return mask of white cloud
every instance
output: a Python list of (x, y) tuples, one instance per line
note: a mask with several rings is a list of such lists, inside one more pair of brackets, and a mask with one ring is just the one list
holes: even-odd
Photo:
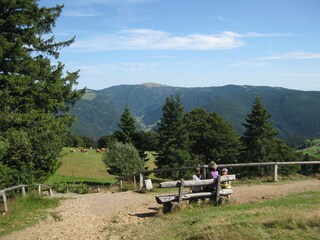
[(260, 59), (267, 60), (274, 60), (291, 59), (320, 59), (320, 53), (304, 52), (291, 52), (287, 53), (279, 54), (274, 54), (270, 56), (261, 57)]
[(94, 37), (89, 38), (85, 40), (80, 40), (73, 44), (71, 48), (83, 51), (99, 51), (122, 50), (223, 50), (237, 48), (241, 47), (245, 45), (244, 38), (263, 37), (269, 37), (288, 36), (288, 34), (273, 33), (267, 34), (251, 32), (243, 34), (239, 34), (234, 32), (230, 32), (226, 31), (219, 34), (201, 34), (197, 33), (184, 35), (176, 35), (162, 31), (150, 29), (127, 29), (118, 32), (112, 35), (97, 35)]
[(115, 35), (102, 35), (83, 40), (77, 41), (71, 48), (84, 51), (98, 51), (121, 50), (219, 50), (237, 48), (243, 46), (244, 42), (236, 37), (229, 33), (223, 33), (215, 35), (203, 34), (191, 34), (182, 36), (174, 35), (166, 32), (149, 29), (132, 29), (128, 30), (124, 30)]

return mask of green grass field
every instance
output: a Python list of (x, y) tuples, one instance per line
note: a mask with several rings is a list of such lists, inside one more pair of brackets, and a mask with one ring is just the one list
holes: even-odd
[[(115, 181), (115, 176), (109, 174), (106, 170), (106, 168), (102, 160), (104, 154), (98, 153), (94, 150), (89, 150), (88, 153), (83, 153), (78, 149), (65, 147), (62, 152), (62, 156), (61, 160), (62, 164), (58, 171), (45, 182), (49, 184), (51, 183), (72, 182), (85, 182), (95, 184), (102, 184), (111, 183)], [(71, 149), (75, 149), (77, 152), (70, 152)]]
[(308, 148), (302, 150), (303, 155), (304, 154), (307, 154), (313, 157), (320, 159), (320, 139), (315, 139), (311, 140), (311, 142), (312, 146)]

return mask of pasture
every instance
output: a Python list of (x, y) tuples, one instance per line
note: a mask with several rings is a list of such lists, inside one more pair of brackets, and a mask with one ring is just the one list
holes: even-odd
[[(57, 172), (46, 181), (49, 185), (50, 183), (73, 182), (79, 183), (100, 184), (106, 184), (111, 183), (116, 181), (115, 176), (109, 174), (106, 170), (106, 168), (102, 160), (103, 158), (103, 154), (97, 152), (93, 149), (85, 153), (81, 152), (80, 149), (74, 148), (65, 147), (62, 152), (61, 165)], [(71, 152), (70, 150), (75, 150), (75, 152)]]
[(311, 140), (311, 142), (312, 146), (302, 150), (300, 151), (304, 154), (307, 154), (313, 157), (320, 159), (320, 139), (315, 139)]

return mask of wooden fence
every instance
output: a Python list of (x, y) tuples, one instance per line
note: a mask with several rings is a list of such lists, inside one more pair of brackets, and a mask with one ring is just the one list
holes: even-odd
[[(219, 164), (218, 163), (217, 168), (230, 167), (243, 167), (262, 166), (272, 166), (273, 168), (273, 181), (278, 181), (278, 168), (279, 166), (288, 165), (315, 165), (320, 164), (320, 161), (304, 161), (302, 162), (272, 162), (252, 163), (247, 163), (227, 164)], [(134, 180), (135, 183), (135, 177), (139, 175), (139, 187), (140, 191), (143, 188), (144, 184), (143, 180), (143, 176), (152, 173), (167, 172), (180, 171), (193, 170), (195, 166), (191, 167), (186, 167), (167, 169), (159, 169), (143, 171), (133, 174)], [(208, 165), (204, 165), (202, 166), (198, 166), (204, 169), (208, 169)]]
[[(6, 193), (7, 192), (18, 189), (22, 188), (21, 189), (22, 196), (26, 196), (26, 188), (30, 186), (29, 185), (19, 184), (21, 185), (14, 186), (0, 190), (0, 197), (2, 197), (3, 201), (4, 208), (4, 212), (8, 212), (7, 196)], [(33, 185), (38, 186), (38, 191), (40, 196), (42, 195), (42, 191), (48, 191), (48, 195), (49, 194), (51, 198), (52, 196), (52, 190), (51, 186), (46, 185), (42, 184), (35, 184)]]

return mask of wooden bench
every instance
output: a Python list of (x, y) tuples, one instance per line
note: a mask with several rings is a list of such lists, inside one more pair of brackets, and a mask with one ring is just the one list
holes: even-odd
[[(164, 212), (168, 212), (172, 210), (173, 204), (171, 203), (175, 202), (179, 203), (185, 200), (192, 200), (201, 198), (202, 199), (209, 198), (215, 205), (219, 205), (223, 196), (228, 196), (233, 193), (233, 189), (230, 188), (226, 189), (221, 189), (221, 183), (229, 181), (233, 181), (236, 179), (236, 175), (227, 175), (223, 176), (219, 176), (215, 179), (195, 180), (189, 180), (185, 181), (182, 179), (178, 181), (162, 182), (159, 187), (162, 188), (179, 188), (178, 193), (170, 194), (159, 195), (155, 196), (157, 203), (164, 205)], [(214, 187), (215, 191), (211, 192), (204, 192), (190, 193), (184, 191), (184, 187), (197, 187), (202, 186), (202, 187), (213, 184), (214, 184), (215, 188)]]

